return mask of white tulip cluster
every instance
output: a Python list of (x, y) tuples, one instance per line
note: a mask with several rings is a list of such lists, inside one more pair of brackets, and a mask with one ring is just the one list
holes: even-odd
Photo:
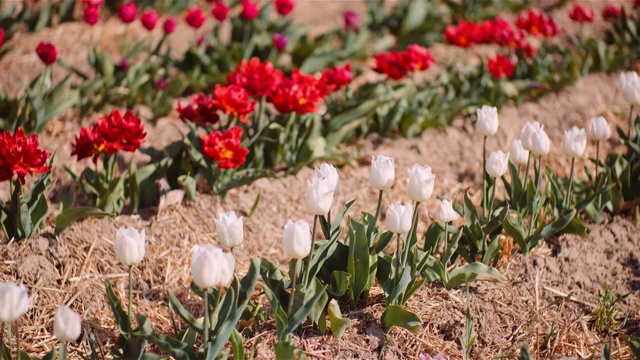
[(633, 72), (625, 72), (620, 74), (620, 86), (623, 94), (626, 100), (630, 105), (628, 131), (627, 135), (629, 139), (631, 139), (633, 126), (633, 110), (634, 106), (640, 105), (640, 80), (637, 73), (632, 71)]

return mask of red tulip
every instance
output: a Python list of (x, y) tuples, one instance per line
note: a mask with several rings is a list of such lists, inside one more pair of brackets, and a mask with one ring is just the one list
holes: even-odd
[(198, 7), (194, 8), (188, 9), (185, 17), (185, 21), (192, 27), (195, 29), (199, 29), (203, 24), (206, 19), (204, 13), (202, 9)]
[(5, 37), (5, 33), (4, 29), (0, 28), (0, 46), (2, 46), (4, 42)]
[(52, 167), (45, 165), (50, 155), (49, 151), (39, 149), (39, 144), (38, 135), (34, 134), (27, 137), (22, 128), (18, 128), (13, 136), (9, 131), (0, 133), (0, 181), (6, 181), (12, 179), (14, 175), (17, 175), (17, 180), (24, 185), (26, 176), (36, 173), (47, 173)]
[(229, 9), (227, 5), (222, 2), (218, 2), (215, 6), (211, 11), (211, 14), (216, 20), (220, 22), (224, 21), (227, 17), (229, 12)]
[(294, 4), (293, 0), (275, 0), (275, 6), (277, 11), (280, 15), (285, 16), (289, 14), (293, 9), (294, 8)]
[(353, 79), (350, 62), (347, 61), (344, 67), (335, 66), (334, 68), (328, 69), (323, 72), (320, 81), (324, 85), (325, 89), (325, 93), (327, 93), (338, 90), (345, 86), (349, 84)]
[(569, 17), (574, 21), (579, 22), (592, 22), (595, 17), (595, 13), (593, 9), (587, 6), (575, 5), (569, 13)]
[(132, 1), (130, 2), (121, 4), (118, 11), (119, 16), (122, 22), (129, 24), (135, 20), (137, 13), (137, 8), (134, 2)]
[(36, 48), (36, 52), (39, 57), (43, 63), (47, 65), (51, 65), (56, 61), (57, 57), (57, 48), (52, 43), (48, 42), (40, 42)]
[(494, 78), (499, 80), (504, 76), (507, 78), (512, 78), (515, 68), (514, 64), (506, 57), (503, 55), (498, 55), (493, 58), (490, 58), (487, 63), (487, 67)]
[(281, 34), (277, 33), (276, 32), (273, 36), (273, 45), (276, 49), (277, 51), (282, 52), (286, 47), (289, 41), (287, 37)]
[(241, 15), (240, 13), (241, 18), (245, 20), (250, 21), (256, 18), (259, 14), (259, 8), (257, 3), (252, 2), (249, 0), (242, 0), (241, 4), (242, 8)]
[(153, 9), (146, 11), (142, 12), (140, 19), (143, 25), (148, 31), (152, 31), (156, 26), (158, 18), (158, 13), (154, 10)]
[(141, 120), (137, 117), (128, 109), (123, 116), (120, 111), (116, 109), (110, 114), (105, 117), (98, 118), (97, 123), (87, 128), (81, 129), (80, 135), (76, 136), (76, 141), (72, 155), (76, 155), (79, 160), (90, 157), (96, 162), (101, 153), (105, 153), (108, 155), (113, 155), (120, 151), (134, 152), (140, 148), (142, 142), (146, 136)]
[(219, 169), (231, 169), (236, 168), (245, 163), (247, 154), (250, 153), (248, 149), (241, 146), (241, 142), (243, 131), (239, 126), (234, 126), (223, 133), (217, 130), (206, 136), (201, 136), (203, 155), (207, 158), (216, 161)]
[(176, 25), (177, 21), (175, 17), (171, 16), (164, 21), (163, 26), (163, 31), (167, 34), (169, 34), (173, 33), (176, 27)]
[(289, 113), (294, 112), (298, 114), (304, 114), (318, 111), (318, 104), (323, 101), (324, 91), (321, 83), (312, 75), (305, 75), (301, 73), (300, 69), (294, 69), (290, 79), (283, 80), (273, 91), (270, 97), (270, 100), (278, 111), (282, 113)]
[(254, 110), (256, 103), (255, 101), (251, 101), (249, 97), (249, 93), (242, 87), (235, 85), (231, 85), (221, 86), (220, 84), (216, 84), (214, 91), (214, 96), (213, 105), (218, 109), (230, 116), (237, 117), (239, 121), (246, 124), (250, 120), (245, 116)]
[(359, 29), (359, 18), (357, 14), (353, 11), (345, 11), (343, 14), (343, 28), (346, 30), (353, 30), (357, 32)]
[(551, 16), (547, 16), (542, 12), (531, 9), (527, 9), (526, 11), (518, 14), (515, 23), (516, 27), (536, 37), (540, 36), (551, 37), (557, 35), (559, 31), (558, 27), (554, 20)]
[(607, 5), (602, 11), (602, 18), (608, 21), (615, 19), (621, 16), (623, 12), (623, 8), (621, 6), (617, 7), (613, 5)]
[(217, 113), (217, 109), (211, 96), (206, 96), (201, 93), (192, 96), (190, 102), (187, 106), (183, 106), (179, 100), (177, 110), (179, 114), (179, 118), (184, 121), (190, 121), (201, 124), (216, 124), (219, 120), (219, 116)]
[(83, 11), (83, 19), (87, 24), (91, 25), (95, 25), (99, 20), (100, 15), (99, 8), (98, 6), (94, 6), (90, 5), (91, 6), (86, 6)]
[(247, 92), (253, 96), (258, 97), (268, 96), (282, 81), (284, 77), (283, 73), (274, 67), (272, 63), (268, 62), (261, 62), (256, 56), (248, 61), (242, 59), (241, 63), (236, 65), (236, 69), (231, 71), (227, 78), (227, 83), (243, 87)]

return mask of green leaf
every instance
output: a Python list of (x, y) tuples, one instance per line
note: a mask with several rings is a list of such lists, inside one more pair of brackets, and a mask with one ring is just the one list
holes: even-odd
[(419, 317), (414, 313), (404, 309), (401, 305), (389, 305), (385, 311), (381, 319), (382, 326), (385, 333), (389, 332), (393, 326), (401, 327), (406, 329), (415, 334), (419, 331), (422, 323)]
[(58, 237), (68, 226), (74, 222), (87, 217), (94, 217), (98, 218), (110, 216), (113, 216), (113, 214), (104, 211), (98, 208), (94, 207), (76, 207), (63, 210), (56, 218), (55, 224), (55, 233)]
[(492, 281), (505, 282), (508, 280), (496, 269), (479, 262), (475, 262), (461, 267), (458, 267), (449, 272), (448, 276), (448, 280), (445, 284), (446, 289), (451, 289), (468, 282), (475, 281)]
[(339, 298), (343, 296), (348, 291), (349, 287), (349, 282), (351, 275), (347, 272), (342, 271), (338, 270), (334, 270), (331, 274), (329, 285), (327, 290), (334, 296)]
[(640, 359), (640, 340), (638, 337), (634, 336), (629, 336), (625, 334), (621, 334), (621, 338), (625, 341), (637, 359)]
[(193, 329), (197, 331), (201, 334), (203, 333), (203, 324), (194, 317), (182, 304), (173, 293), (170, 289), (166, 292), (168, 293), (169, 300), (173, 308), (180, 317)]
[(350, 324), (351, 320), (342, 316), (339, 305), (334, 298), (329, 304), (328, 311), (331, 327), (332, 332), (336, 338), (341, 338), (344, 333)]
[(276, 360), (300, 360), (307, 359), (306, 354), (302, 351), (287, 341), (281, 341), (275, 344)]
[(370, 257), (368, 240), (366, 234), (366, 229), (364, 225), (350, 218), (350, 226), (348, 235), (349, 241), (348, 271), (351, 275), (350, 288), (350, 298), (353, 308), (357, 303), (358, 299), (365, 290), (369, 279), (370, 269)]
[(326, 295), (325, 289), (323, 288), (317, 291), (312, 298), (305, 303), (302, 307), (297, 310), (289, 320), (284, 331), (285, 334), (289, 334), (295, 330), (302, 322), (308, 315), (312, 309), (320, 299), (324, 295)]
[(233, 358), (236, 359), (245, 359), (244, 348), (244, 343), (243, 338), (239, 331), (238, 330), (234, 328), (232, 333), (231, 340), (233, 352)]
[(106, 281), (105, 286), (107, 297), (108, 302), (112, 310), (115, 320), (119, 330), (122, 335), (128, 335), (131, 329), (128, 315), (121, 306), (121, 302), (115, 294), (112, 289), (110, 282)]

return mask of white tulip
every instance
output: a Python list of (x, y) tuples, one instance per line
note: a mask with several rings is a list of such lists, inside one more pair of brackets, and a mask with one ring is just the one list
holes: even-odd
[(491, 153), (486, 163), (486, 170), (489, 175), (494, 178), (500, 177), (506, 172), (508, 168), (509, 152), (505, 153), (499, 150), (499, 151)]
[(413, 211), (413, 207), (411, 204), (407, 204), (403, 205), (399, 203), (392, 204), (388, 206), (386, 216), (386, 220), (390, 231), (397, 234), (407, 233), (411, 230)]
[(632, 72), (624, 72), (620, 74), (620, 86), (623, 93), (627, 102), (631, 105), (640, 105), (640, 80), (636, 72), (630, 71)]
[(309, 224), (305, 221), (301, 220), (294, 222), (288, 220), (284, 227), (283, 242), (285, 251), (288, 256), (295, 259), (301, 259), (307, 256), (311, 251), (312, 242)]
[(485, 105), (477, 110), (477, 120), (475, 124), (475, 128), (477, 132), (485, 136), (492, 136), (496, 134), (498, 128), (499, 122), (497, 108)]
[(218, 237), (218, 241), (225, 247), (230, 248), (234, 248), (240, 245), (243, 240), (243, 217), (237, 217), (234, 211), (220, 213), (220, 219), (214, 219)]
[(597, 141), (606, 141), (610, 138), (611, 134), (611, 130), (610, 126), (604, 117), (600, 116), (599, 117), (595, 117), (590, 120), (588, 128), (589, 130), (589, 135)]
[(138, 232), (134, 227), (122, 227), (117, 230), (115, 242), (116, 252), (119, 261), (126, 266), (130, 266), (138, 264), (144, 257), (146, 240), (145, 231)]
[(80, 337), (82, 328), (80, 315), (66, 306), (62, 306), (55, 312), (54, 321), (54, 334), (60, 341), (64, 342), (75, 341)]
[(586, 148), (587, 138), (586, 133), (584, 128), (578, 129), (575, 125), (568, 131), (564, 131), (564, 135), (563, 150), (566, 156), (581, 158)]
[(549, 138), (543, 128), (541, 128), (535, 132), (534, 132), (532, 140), (532, 146), (530, 150), (533, 155), (537, 156), (548, 155), (550, 148), (550, 142)]
[(308, 212), (314, 215), (326, 215), (329, 211), (331, 207), (333, 199), (334, 190), (328, 178), (319, 178), (314, 176), (313, 180), (308, 182), (308, 190), (305, 202), (305, 207)]
[(371, 185), (375, 188), (379, 190), (387, 190), (391, 188), (394, 182), (395, 174), (394, 162), (392, 158), (381, 155), (376, 158), (372, 155), (371, 167), (369, 175), (369, 181)]
[(459, 216), (457, 212), (452, 208), (452, 203), (445, 199), (440, 202), (439, 207), (435, 210), (434, 215), (436, 221), (441, 222), (447, 223), (456, 220)]
[(410, 199), (417, 202), (423, 202), (428, 200), (432, 196), (434, 188), (435, 176), (432, 172), (430, 166), (421, 166), (416, 164), (410, 169), (408, 169), (409, 177), (407, 181), (407, 194)]
[(209, 244), (202, 246), (197, 245), (193, 247), (192, 251), (191, 272), (194, 284), (203, 289), (221, 286), (226, 286), (232, 281), (235, 269), (235, 259), (231, 253), (224, 253), (222, 249)]
[(522, 143), (520, 139), (515, 139), (512, 144), (510, 155), (510, 160), (516, 165), (526, 165), (528, 161), (529, 157), (529, 151), (523, 148)]
[(543, 128), (537, 121), (532, 122), (527, 122), (521, 131), (520, 138), (523, 148), (531, 152), (533, 145), (533, 137), (534, 133), (535, 133)]
[(315, 176), (319, 178), (327, 178), (330, 184), (333, 189), (334, 194), (338, 193), (340, 188), (340, 184), (339, 177), (337, 171), (334, 166), (323, 162), (320, 166), (315, 168)]
[(12, 282), (0, 282), (0, 323), (9, 323), (15, 321), (23, 314), (27, 312), (30, 306), (30, 300), (28, 294), (28, 290), (23, 284), (17, 285)]

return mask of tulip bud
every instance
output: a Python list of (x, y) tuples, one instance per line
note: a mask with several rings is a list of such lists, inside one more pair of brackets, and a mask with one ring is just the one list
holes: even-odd
[(36, 52), (40, 59), (46, 65), (51, 65), (56, 61), (57, 57), (57, 49), (53, 43), (47, 42), (40, 42), (36, 48)]
[(403, 205), (399, 202), (394, 204), (389, 205), (387, 209), (386, 216), (387, 225), (390, 231), (397, 234), (407, 233), (411, 230), (413, 211), (413, 207), (411, 204), (407, 204)]
[(122, 22), (127, 23), (127, 24), (132, 22), (135, 20), (137, 13), (137, 8), (134, 2), (130, 1), (131, 2), (124, 3), (119, 6), (118, 14)]
[(330, 185), (333, 189), (334, 194), (338, 193), (340, 186), (339, 177), (337, 171), (334, 166), (326, 163), (322, 163), (320, 167), (315, 167), (315, 177), (320, 178), (324, 178), (328, 179)]
[(358, 24), (359, 20), (359, 16), (353, 11), (348, 10), (350, 11), (345, 11), (343, 14), (343, 28), (346, 30), (353, 30), (357, 32), (358, 32), (359, 26)]
[(301, 259), (307, 256), (311, 251), (311, 246), (312, 242), (309, 224), (302, 220), (295, 222), (288, 220), (284, 228), (283, 241), (286, 254), (292, 258), (297, 259)]
[(394, 162), (392, 158), (380, 155), (376, 158), (372, 155), (371, 167), (369, 177), (369, 181), (371, 185), (375, 188), (379, 190), (387, 190), (391, 188), (394, 182), (395, 174)]
[(275, 0), (275, 6), (277, 11), (280, 15), (285, 16), (289, 14), (293, 9), (294, 8), (294, 4), (293, 0)]
[(158, 18), (158, 14), (155, 10), (151, 9), (152, 10), (144, 11), (141, 15), (140, 20), (143, 25), (148, 31), (152, 31), (156, 26)]
[(174, 32), (176, 27), (177, 21), (177, 19), (173, 16), (171, 16), (164, 21), (163, 26), (163, 30), (166, 34), (170, 34)]
[(277, 51), (281, 52), (285, 50), (287, 45), (289, 41), (287, 37), (281, 34), (277, 33), (273, 34), (273, 45), (276, 49)]
[(0, 28), (0, 46), (2, 46), (4, 42), (5, 37), (5, 33), (4, 29)]
[(115, 241), (116, 253), (119, 260), (122, 263), (126, 266), (136, 265), (144, 258), (146, 241), (145, 231), (138, 232), (134, 227), (120, 227), (117, 232)]
[(55, 312), (54, 321), (54, 334), (60, 341), (64, 342), (75, 341), (81, 336), (81, 316), (66, 306), (62, 306)]
[(492, 136), (496, 134), (498, 127), (499, 123), (497, 111), (497, 107), (484, 106), (477, 110), (477, 120), (475, 124), (476, 131), (481, 134), (485, 136)]
[(27, 312), (30, 306), (30, 301), (27, 288), (23, 284), (17, 285), (11, 282), (0, 282), (0, 323), (9, 323), (15, 321), (23, 314)]
[(533, 134), (542, 128), (538, 122), (534, 121), (535, 122), (527, 122), (522, 129), (520, 136), (521, 143), (523, 148), (531, 152), (533, 145)]
[(599, 117), (595, 117), (590, 120), (588, 128), (590, 136), (594, 138), (597, 141), (606, 141), (610, 138), (611, 134), (611, 129), (608, 123), (604, 117), (600, 116)]
[(231, 253), (224, 253), (222, 249), (213, 247), (212, 245), (205, 245), (203, 246), (195, 245), (192, 250), (191, 272), (194, 284), (203, 289), (211, 288), (221, 286), (226, 286), (232, 281), (235, 268), (235, 259)]
[(220, 213), (220, 219), (214, 219), (217, 229), (218, 241), (225, 247), (233, 249), (241, 244), (243, 240), (243, 217), (237, 217), (234, 211)]
[(582, 157), (586, 147), (587, 140), (586, 133), (584, 128), (578, 129), (575, 125), (568, 131), (564, 131), (564, 135), (563, 150), (566, 155), (572, 157)]
[(435, 176), (432, 172), (430, 166), (421, 166), (416, 164), (410, 169), (408, 169), (409, 176), (407, 182), (407, 194), (410, 199), (417, 202), (423, 202), (428, 200), (433, 193), (434, 188)]
[(240, 17), (245, 20), (250, 21), (256, 18), (259, 14), (260, 10), (257, 2), (255, 3), (250, 0), (242, 0), (241, 2), (242, 10), (240, 14)]
[(623, 93), (627, 102), (632, 105), (640, 105), (640, 80), (636, 72), (630, 71), (632, 72), (624, 72), (620, 74), (620, 86)]
[(305, 202), (305, 207), (308, 212), (315, 215), (324, 215), (328, 213), (331, 207), (333, 199), (334, 189), (328, 178), (319, 178), (314, 176), (313, 180), (308, 182), (308, 190)]
[(195, 29), (199, 29), (202, 26), (206, 19), (204, 13), (202, 9), (198, 7), (194, 7), (196, 8), (191, 8), (186, 10), (185, 20), (191, 27)]
[(100, 14), (99, 9), (100, 11), (100, 6), (95, 6), (89, 5), (84, 8), (83, 13), (83, 20), (88, 24), (93, 26), (94, 25), (99, 21)]
[(211, 15), (218, 21), (220, 22), (224, 21), (227, 17), (229, 12), (229, 9), (227, 5), (221, 1), (215, 5), (211, 11)]
[(537, 156), (548, 155), (550, 148), (550, 141), (546, 133), (542, 127), (533, 134), (532, 141), (532, 146), (530, 150), (533, 155)]
[(491, 153), (486, 163), (486, 170), (489, 175), (494, 178), (500, 177), (506, 172), (508, 168), (509, 152), (504, 153), (500, 150), (499, 151)]
[(441, 222), (447, 223), (455, 220), (459, 217), (458, 213), (453, 210), (452, 203), (445, 199), (440, 202), (439, 207), (435, 210), (434, 214), (436, 221)]
[(522, 143), (520, 139), (515, 139), (512, 144), (510, 155), (510, 160), (516, 165), (526, 165), (528, 161), (529, 157), (529, 151), (523, 148)]

